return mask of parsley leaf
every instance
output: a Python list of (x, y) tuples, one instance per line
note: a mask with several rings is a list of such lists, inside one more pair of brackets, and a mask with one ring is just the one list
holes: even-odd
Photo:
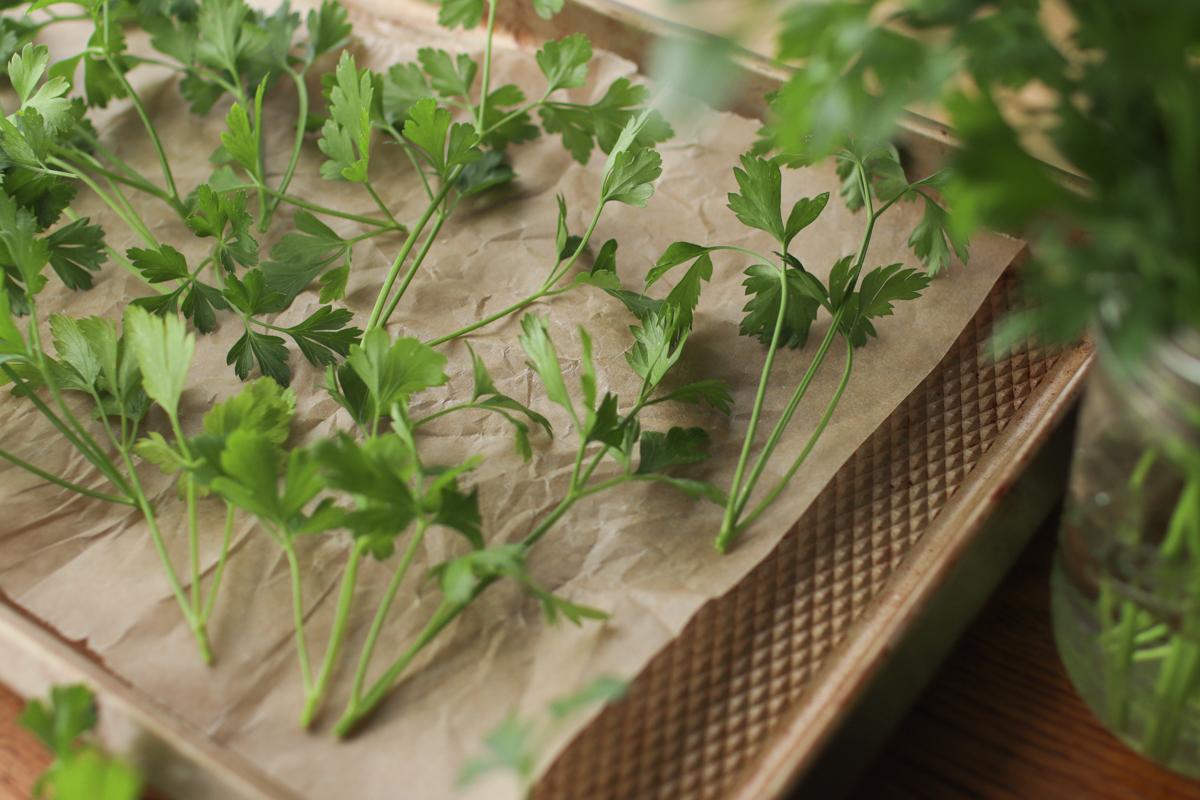
[(214, 254), (220, 264), (229, 272), (233, 272), (237, 264), (252, 266), (258, 263), (258, 244), (250, 232), (252, 217), (246, 210), (247, 194), (243, 191), (216, 192), (209, 184), (201, 184), (195, 192), (191, 212), (186, 219), (187, 226), (199, 237), (212, 237), (218, 239)]
[(358, 342), (362, 334), (360, 329), (346, 326), (353, 320), (353, 313), (346, 309), (334, 309), (330, 306), (326, 305), (320, 307), (305, 320), (286, 329), (308, 361), (316, 366), (325, 366), (336, 362), (338, 356), (346, 357), (351, 346)]
[(925, 210), (919, 223), (913, 230), (908, 240), (908, 244), (917, 256), (925, 265), (930, 275), (935, 275), (949, 268), (951, 249), (964, 264), (969, 258), (969, 242), (949, 224), (949, 218), (946, 209), (924, 194)]
[[(293, 220), (296, 230), (287, 234), (272, 248), (269, 260), (262, 264), (266, 288), (283, 296), (285, 305), (290, 305), (293, 299), (337, 259), (346, 258), (348, 263), (351, 245), (325, 224), (306, 211), (298, 211)], [(340, 280), (343, 291), (348, 273), (348, 266), (342, 276), (333, 278), (330, 282)], [(323, 289), (322, 302), (327, 302)]]
[(296, 394), (290, 389), (283, 388), (276, 382), (263, 377), (245, 384), (240, 391), (224, 401), (213, 406), (203, 417), (203, 429), (206, 434), (218, 437), (226, 437), (239, 430), (251, 431), (278, 445), (282, 445), (288, 437), (296, 406)]
[(98, 226), (90, 223), (88, 218), (79, 218), (57, 229), (46, 238), (50, 266), (69, 289), (87, 289), (93, 286), (92, 272), (98, 271), (106, 259), (104, 236), (104, 231)]
[(455, 168), (469, 164), (479, 159), (482, 153), (477, 146), (479, 139), (472, 125), (465, 123), (451, 123), (450, 111), (439, 107), (431, 97), (416, 102), (410, 110), (408, 119), (402, 131), (404, 137), (414, 144), (439, 177), (446, 180)]
[(124, 323), (131, 350), (142, 374), (142, 385), (146, 394), (174, 419), (177, 415), (179, 401), (185, 386), (195, 347), (195, 336), (187, 332), (182, 320), (174, 316), (157, 317), (136, 305), (130, 305), (125, 310)]
[(478, 26), (482, 20), (484, 0), (441, 0), (438, 21), (443, 27), (452, 28), (460, 26), (467, 30)]
[(349, 348), (347, 363), (364, 385), (373, 408), (372, 415), (377, 417), (389, 413), (394, 403), (406, 403), (407, 397), (419, 391), (444, 384), (447, 379), (445, 372), (446, 357), (414, 338), (404, 337), (391, 342), (385, 331), (377, 328), (367, 333), (360, 343)]
[[(604, 96), (591, 106), (551, 101), (544, 103), (539, 111), (546, 133), (560, 133), (565, 148), (582, 164), (587, 163), (594, 148), (598, 146), (602, 152), (610, 153), (630, 121), (639, 115), (641, 106), (649, 97), (649, 91), (643, 86), (633, 84), (626, 78), (618, 78), (608, 88)], [(657, 111), (651, 111), (637, 132), (637, 144), (643, 147), (650, 147), (671, 137), (674, 132)]]
[(897, 263), (884, 267), (879, 267), (867, 273), (862, 279), (859, 290), (855, 294), (852, 309), (855, 313), (847, 315), (843, 322), (843, 327), (854, 346), (862, 346), (869, 338), (877, 335), (871, 319), (893, 314), (893, 302), (918, 298), (930, 282), (930, 277), (918, 270)]
[(418, 61), (421, 67), (428, 76), (430, 88), (443, 97), (460, 98), (470, 102), (471, 89), (479, 66), (468, 54), (460, 53), (456, 57), (444, 50), (432, 48), (423, 48), (418, 51)]
[(311, 64), (322, 55), (342, 47), (349, 41), (352, 31), (345, 8), (335, 0), (324, 0), (318, 8), (309, 10), (306, 19), (306, 26), (308, 37), (305, 59), (307, 63)]
[(329, 106), (329, 117), (322, 127), (318, 147), (329, 158), (321, 167), (321, 176), (331, 180), (343, 179), (364, 184), (367, 180), (372, 126), (371, 119), (375, 82), (369, 70), (358, 70), (353, 56), (347, 51), (343, 51), (334, 74), (334, 81), (328, 92)]
[(64, 759), (73, 754), (77, 739), (95, 727), (97, 718), (94, 700), (89, 690), (81, 685), (52, 687), (48, 705), (40, 700), (32, 700), (24, 709), (19, 720), (20, 724), (35, 735), (56, 758)]
[(588, 69), (588, 63), (592, 57), (592, 45), (584, 34), (576, 33), (564, 37), (560, 40), (552, 40), (545, 43), (536, 55), (536, 61), (547, 81), (546, 94), (564, 88), (577, 88), (583, 86), (586, 80)]
[[(738, 329), (741, 335), (757, 337), (763, 344), (768, 344), (772, 339), (778, 317), (782, 288), (778, 268), (763, 265), (752, 265), (743, 273), (747, 276), (743, 284), (749, 300), (743, 308), (745, 314)], [(809, 287), (798, 270), (788, 268), (786, 272), (787, 300), (784, 323), (780, 336), (781, 347), (801, 348), (805, 343), (821, 303), (811, 295)]]
[(650, 119), (651, 112), (647, 111), (630, 121), (610, 152), (604, 168), (601, 186), (601, 202), (606, 203), (614, 201), (637, 207), (644, 207), (654, 191), (653, 182), (661, 175), (662, 167), (661, 158), (657, 152), (637, 145), (637, 137)]
[(640, 460), (636, 473), (641, 475), (657, 473), (674, 466), (697, 463), (708, 459), (709, 435), (703, 430), (696, 427), (688, 428), (672, 427), (666, 433), (650, 432), (642, 432), (640, 439)]
[(521, 319), (522, 333), (519, 337), (519, 341), (528, 358), (528, 366), (537, 373), (543, 384), (548, 399), (566, 409), (573, 419), (577, 417), (565, 383), (556, 350), (550, 338), (547, 323), (543, 318), (530, 314)]
[(245, 381), (256, 364), (262, 374), (273, 379), (282, 386), (286, 386), (290, 383), (291, 371), (288, 365), (288, 352), (284, 340), (278, 336), (256, 332), (247, 327), (242, 337), (237, 340), (227, 353), (226, 363), (234, 366), (235, 374)]

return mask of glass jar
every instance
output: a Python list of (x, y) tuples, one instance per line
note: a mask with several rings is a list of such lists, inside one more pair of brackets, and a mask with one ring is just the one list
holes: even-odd
[(1054, 628), (1060, 655), (1077, 690), (1109, 729), (1136, 750), (1179, 772), (1200, 778), (1200, 334), (1193, 332), (1148, 348), (1138, 359), (1123, 358), (1100, 334), (1097, 364), (1084, 399), (1052, 586)]

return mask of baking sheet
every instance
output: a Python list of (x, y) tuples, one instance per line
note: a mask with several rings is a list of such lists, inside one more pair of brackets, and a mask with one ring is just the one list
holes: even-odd
[[(545, 626), (536, 607), (511, 586), (489, 590), (412, 672), (361, 736), (343, 745), (319, 735), (297, 730), (300, 689), (291, 636), (286, 566), (272, 544), (243, 520), (211, 630), (220, 663), (210, 670), (200, 664), (136, 513), (68, 496), (12, 468), (2, 471), (0, 498), (11, 522), (0, 535), (0, 589), (23, 608), (94, 651), (110, 669), (219, 742), (255, 762), (308, 797), (451, 797), (453, 777), (490, 729), (512, 710), (530, 714), (602, 673), (632, 676), (679, 631), (705, 600), (724, 593), (766, 554), (848, 456), (938, 362), (1021, 245), (1000, 236), (982, 236), (972, 243), (972, 265), (935, 282), (921, 301), (903, 304), (860, 358), (838, 414), (790, 491), (731, 555), (719, 559), (710, 548), (720, 510), (675, 495), (663, 487), (631, 486), (579, 505), (537, 549), (530, 564), (539, 581), (570, 598), (609, 610), (610, 621), (581, 628)], [(438, 335), (505, 305), (536, 287), (552, 264), (556, 191), (567, 195), (573, 230), (580, 231), (597, 197), (599, 157), (586, 169), (572, 162), (556, 139), (545, 138), (513, 151), (519, 182), (517, 202), (463, 210), (447, 226), (391, 325), (394, 334)], [(553, 443), (539, 439), (530, 465), (516, 460), (507, 429), (492, 418), (453, 416), (429, 427), (421, 444), (429, 462), (451, 462), (476, 452), (488, 457), (476, 475), (490, 540), (518, 539), (556, 501), (570, 471), (572, 448), (565, 417), (544, 403), (517, 343), (515, 318), (471, 340), (503, 390), (548, 412), (560, 435)], [(724, 206), (736, 158), (753, 140), (757, 122), (710, 113), (661, 149), (665, 173), (647, 210), (610, 205), (595, 239), (619, 238), (618, 269), (633, 287), (665, 246), (677, 238), (769, 249), (769, 243), (741, 227)], [(742, 298), (740, 261), (721, 254), (697, 316), (697, 328), (678, 378), (720, 377), (733, 385), (738, 408), (731, 420), (693, 407), (655, 409), (646, 427), (663, 431), (672, 424), (702, 425), (713, 434), (714, 460), (692, 474), (726, 484), (735, 461), (763, 354), (758, 343), (735, 335)], [(585, 287), (543, 305), (562, 356), (578, 356), (574, 327), (584, 322), (595, 338), (600, 385), (630, 396), (636, 381), (623, 362), (631, 319), (618, 302)], [(477, 53), (479, 37), (436, 29), (428, 9), (404, 7), (401, 24), (384, 19), (399, 9), (381, 2), (356, 19), (360, 60), (380, 69), (431, 43)], [(222, 129), (222, 106), (202, 121), (189, 115), (169, 82), (145, 74), (142, 85), (185, 190), (207, 177), (209, 148)], [(76, 480), (89, 480), (89, 471), (23, 403), (0, 403), (0, 437), (6, 446)], [(347, 542), (333, 536), (307, 547), (305, 593), (313, 658), (320, 657)], [(228, 323), (200, 343), (184, 412), (195, 425), (204, 409), (239, 386), (222, 356), (241, 330)], [(792, 248), (819, 274), (858, 245), (864, 221), (835, 201)], [(116, 316), (127, 298), (144, 292), (137, 279), (110, 265), (97, 288), (86, 294), (43, 296), (47, 308)], [(399, 243), (398, 237), (379, 237), (356, 248), (348, 301), (362, 322)], [(295, 386), (300, 397), (297, 441), (347, 425), (320, 388), (322, 376), (296, 358)], [(402, 220), (416, 218), (424, 199), (402, 158), (381, 146), (374, 151), (379, 188)], [(315, 145), (310, 145), (293, 190), (346, 210), (373, 213), (362, 188), (319, 180)], [(437, 600), (429, 584), (398, 606), (378, 652), (380, 668), (427, 618)], [(839, 376), (841, 352), (835, 347), (775, 464), (788, 464)], [(901, 207), (878, 228), (868, 263), (914, 262), (904, 243), (919, 207)], [(107, 139), (148, 174), (155, 175), (155, 162), (134, 115), (115, 108), (105, 129)], [(362, 572), (347, 654), (353, 656), (390, 569), (371, 563)], [(498, 42), (495, 75), (531, 88), (540, 85), (532, 54)], [(205, 248), (158, 208), (142, 205), (158, 237), (184, 250), (193, 264)], [(430, 411), (470, 387), (469, 364), (462, 344), (450, 347), (451, 386), (420, 401)], [(291, 98), (282, 86), (272, 98), (269, 152), (283, 154), (290, 138)], [(148, 471), (149, 482), (160, 499), (177, 564), (184, 563), (182, 528), (170, 486)], [(837, 190), (832, 166), (787, 174), (788, 197)], [(631, 64), (602, 55), (576, 100), (593, 99)], [(92, 199), (82, 197), (76, 207), (103, 219), (118, 250), (138, 243)], [(206, 564), (215, 559), (222, 511), (206, 508)], [(812, 350), (777, 359), (778, 378), (798, 375)], [(429, 537), (424, 562), (442, 560), (458, 543), (436, 535)], [(791, 390), (783, 379), (767, 399), (765, 419), (773, 421)], [(281, 321), (297, 321), (318, 305), (314, 293), (305, 293)], [(488, 782), (467, 795), (496, 797), (500, 785)], [(333, 717), (346, 698), (336, 691), (328, 707)]]

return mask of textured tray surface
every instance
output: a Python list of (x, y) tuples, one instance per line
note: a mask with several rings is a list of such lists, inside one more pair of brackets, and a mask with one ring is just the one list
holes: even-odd
[(939, 366), (856, 452), (769, 557), (727, 595), (706, 605), (673, 642), (635, 679), (625, 700), (606, 708), (552, 765), (533, 793), (540, 800), (579, 798), (598, 800), (717, 798), (735, 787), (782, 723), (802, 706), (828, 656), (845, 640), (852, 625), (868, 616), (872, 603), (964, 479), (1036, 388), (1055, 360), (1052, 352), (1026, 345), (995, 361), (985, 347), (994, 321), (1017, 303), (1011, 270), (1000, 282)]

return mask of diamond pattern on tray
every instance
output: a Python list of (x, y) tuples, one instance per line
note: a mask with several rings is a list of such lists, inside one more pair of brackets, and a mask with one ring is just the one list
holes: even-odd
[(1056, 359), (1051, 351), (1025, 345), (995, 361), (986, 345), (994, 320), (1018, 304), (1011, 270), (998, 284), (942, 362), (839, 471), (777, 548), (727, 595), (705, 605), (676, 640), (654, 658), (632, 684), (626, 699), (609, 707), (559, 756), (532, 793), (537, 800), (706, 800), (719, 797), (733, 787), (783, 721), (803, 705), (815, 674), (871, 604), (952, 494), (1035, 389)]

